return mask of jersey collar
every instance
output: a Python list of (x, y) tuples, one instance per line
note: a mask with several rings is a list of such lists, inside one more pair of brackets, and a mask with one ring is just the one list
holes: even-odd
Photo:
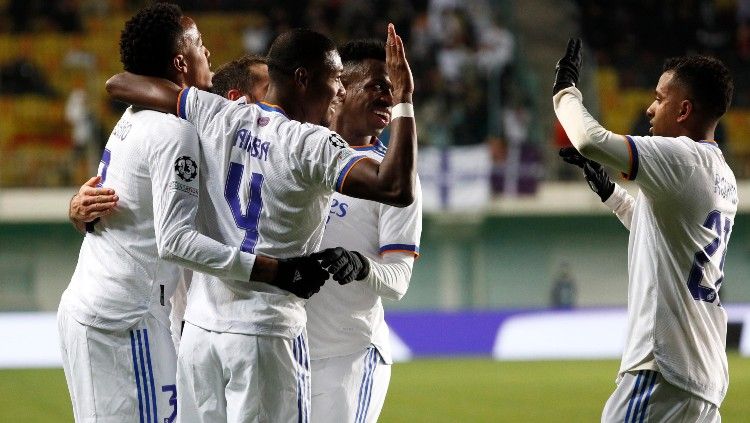
[(287, 114), (286, 113), (281, 106), (280, 106), (262, 101), (256, 103), (260, 108), (266, 111), (279, 113), (288, 118)]

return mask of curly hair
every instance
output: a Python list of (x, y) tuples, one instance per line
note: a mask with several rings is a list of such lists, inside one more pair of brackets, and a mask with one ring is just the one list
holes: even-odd
[(253, 87), (257, 82), (258, 77), (250, 70), (250, 67), (257, 64), (266, 64), (266, 58), (255, 55), (247, 55), (227, 63), (218, 68), (212, 79), (212, 92), (223, 96), (232, 89), (236, 89), (244, 93), (249, 93)]
[(707, 56), (696, 55), (666, 59), (663, 68), (663, 72), (673, 71), (673, 78), (681, 85), (686, 88), (695, 105), (697, 111), (709, 119), (718, 120), (729, 108), (732, 99), (734, 87), (732, 76), (724, 64), (720, 60)]
[(126, 71), (147, 76), (168, 77), (168, 71), (171, 60), (176, 51), (184, 29), (181, 24), (183, 13), (178, 5), (166, 3), (156, 3), (142, 9), (126, 23), (120, 37), (120, 51), (121, 61)]

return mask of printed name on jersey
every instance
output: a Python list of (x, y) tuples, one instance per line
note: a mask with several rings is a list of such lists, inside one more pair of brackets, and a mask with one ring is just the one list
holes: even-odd
[(333, 133), (328, 137), (328, 142), (335, 147), (340, 149), (344, 149), (348, 147), (348, 143), (339, 135), (337, 133)]
[(267, 161), (270, 147), (270, 142), (265, 142), (255, 136), (248, 130), (243, 127), (236, 132), (233, 147), (238, 148), (251, 155), (251, 157), (256, 158), (260, 160)]
[(120, 120), (112, 131), (112, 136), (113, 136), (121, 140), (125, 139), (132, 127), (132, 123), (126, 120)]
[(177, 159), (174, 166), (175, 171), (178, 177), (184, 181), (189, 182), (193, 181), (196, 177), (198, 173), (198, 168), (196, 163), (191, 157), (187, 156), (182, 156)]

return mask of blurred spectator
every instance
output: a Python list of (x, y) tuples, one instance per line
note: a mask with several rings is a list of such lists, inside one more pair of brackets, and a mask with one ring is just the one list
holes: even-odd
[(46, 77), (40, 68), (28, 59), (22, 57), (18, 57), (0, 66), (0, 94), (11, 95), (36, 94), (48, 97), (52, 97), (56, 96), (56, 92), (49, 84)]
[(566, 263), (562, 263), (552, 286), (551, 293), (551, 299), (550, 304), (553, 308), (564, 309), (569, 309), (575, 307), (577, 296), (577, 290), (575, 282), (572, 277), (570, 270), (570, 266)]

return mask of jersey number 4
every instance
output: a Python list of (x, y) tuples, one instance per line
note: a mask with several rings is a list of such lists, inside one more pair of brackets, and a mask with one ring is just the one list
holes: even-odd
[[(717, 297), (717, 292), (720, 288), (723, 278), (723, 270), (726, 256), (727, 246), (731, 232), (732, 222), (729, 218), (722, 219), (722, 214), (715, 210), (710, 212), (703, 225), (707, 229), (712, 230), (719, 235), (702, 249), (695, 253), (694, 260), (688, 278), (687, 285), (694, 299), (709, 302), (713, 302)], [(705, 266), (709, 261), (718, 251), (721, 257), (719, 266), (720, 276), (714, 283), (715, 288), (705, 286), (701, 284), (705, 276)]]
[(245, 230), (245, 235), (240, 249), (245, 252), (254, 253), (258, 238), (258, 225), (262, 207), (261, 190), (264, 178), (262, 174), (252, 172), (250, 180), (250, 197), (245, 210), (241, 210), (241, 204), (239, 195), (242, 178), (244, 171), (244, 166), (237, 163), (231, 162), (226, 182), (224, 194), (232, 213), (236, 225), (241, 229)]

